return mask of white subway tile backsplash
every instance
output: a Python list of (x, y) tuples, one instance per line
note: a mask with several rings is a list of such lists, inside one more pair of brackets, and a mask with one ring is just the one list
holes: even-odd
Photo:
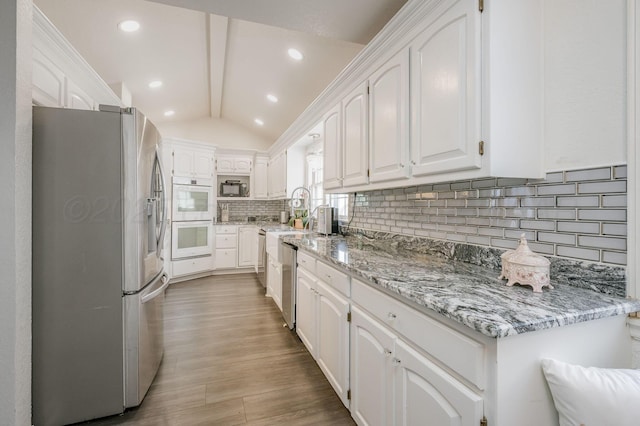
[(506, 209), (505, 214), (506, 217), (533, 218), (537, 217), (536, 216), (536, 210), (534, 209), (522, 208), (517, 208), (515, 209)]
[(511, 197), (515, 197), (519, 196), (523, 197), (534, 196), (536, 195), (536, 189), (533, 185), (528, 187), (520, 187), (506, 188), (505, 195)]
[(626, 178), (627, 168), (623, 165), (619, 166), (548, 173), (545, 179), (533, 180), (502, 178), (492, 178), (407, 187), (392, 190), (374, 191), (358, 194), (356, 198), (356, 210), (351, 226), (377, 230), (387, 229), (391, 232), (501, 248), (514, 248), (520, 235), (525, 232), (531, 248), (539, 253), (619, 265), (626, 264)]
[(613, 167), (613, 179), (627, 179), (627, 167), (626, 165), (624, 166), (617, 166)]
[(574, 209), (569, 210), (553, 209), (538, 209), (537, 215), (539, 219), (548, 219), (569, 220), (576, 219), (576, 210)]
[(575, 194), (576, 192), (575, 188), (576, 188), (575, 184), (570, 184), (548, 185), (542, 185), (538, 187), (537, 192), (538, 195), (564, 195)]
[(534, 198), (524, 198), (520, 199), (521, 207), (556, 207), (556, 199), (553, 197), (536, 197)]
[(539, 254), (548, 255), (553, 255), (554, 253), (554, 245), (552, 244), (546, 244), (534, 242), (528, 242), (528, 247), (529, 245), (530, 249)]
[(602, 228), (602, 234), (606, 235), (625, 236), (627, 235), (627, 223), (603, 223)]
[(558, 196), (557, 199), (557, 207), (599, 207), (600, 201), (598, 196)]
[(578, 219), (583, 220), (590, 220), (613, 221), (626, 221), (626, 210), (603, 209), (595, 210), (586, 209), (582, 209), (578, 211)]
[(602, 195), (602, 207), (627, 207), (627, 198), (626, 194), (624, 195)]
[(578, 244), (581, 246), (607, 249), (618, 250), (626, 250), (626, 238), (603, 237), (591, 236), (578, 236)]
[(520, 220), (520, 228), (525, 229), (542, 230), (551, 231), (555, 230), (555, 222), (551, 221), (529, 220)]
[(568, 171), (565, 174), (565, 178), (567, 182), (577, 181), (598, 180), (607, 180), (611, 179), (611, 170), (610, 166), (605, 168), (601, 168), (584, 170)]
[(602, 251), (602, 262), (622, 265), (626, 265), (627, 261), (627, 256), (626, 252), (618, 252)]
[(576, 245), (576, 236), (571, 234), (552, 233), (546, 232), (537, 232), (537, 240), (541, 242), (553, 243), (567, 245)]
[(600, 223), (594, 222), (575, 221), (573, 222), (561, 222), (557, 222), (557, 231), (562, 232), (567, 232), (583, 234), (600, 234)]
[(586, 249), (573, 247), (557, 246), (556, 249), (556, 255), (560, 256), (580, 259), (592, 261), (597, 262), (600, 260), (600, 252), (597, 250)]
[(606, 193), (622, 193), (626, 192), (626, 181), (617, 180), (617, 181), (600, 182), (578, 183), (578, 193), (582, 194), (591, 193), (601, 194)]
[(551, 173), (547, 173), (545, 178), (544, 181), (546, 183), (560, 183), (564, 182), (564, 172), (555, 172)]
[(529, 241), (534, 241), (536, 236), (535, 232), (530, 231), (516, 230), (509, 230), (505, 229), (504, 234), (505, 238), (519, 239), (524, 234), (525, 238)]

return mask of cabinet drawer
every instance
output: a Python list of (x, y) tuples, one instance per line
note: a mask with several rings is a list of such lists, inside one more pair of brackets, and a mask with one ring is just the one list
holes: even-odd
[(351, 295), (350, 282), (349, 276), (322, 262), (318, 261), (316, 264), (316, 274), (319, 280), (321, 280), (342, 293), (348, 297)]
[(237, 231), (237, 226), (229, 225), (217, 225), (216, 224), (215, 229), (216, 234), (235, 234)]
[(237, 235), (221, 234), (223, 235), (216, 235), (216, 246), (215, 244), (216, 249), (229, 248), (235, 248), (237, 245)]
[(180, 276), (185, 275), (202, 272), (209, 271), (213, 269), (213, 258), (210, 256), (181, 260), (172, 262), (172, 275), (176, 277)]
[(297, 255), (297, 259), (298, 267), (306, 270), (315, 275), (316, 269), (316, 260), (312, 257), (298, 250)]
[(237, 251), (234, 249), (216, 249), (216, 253), (215, 260), (216, 269), (235, 268), (237, 264)]
[(404, 336), (426, 352), (439, 360), (482, 390), (486, 385), (485, 368), (485, 349), (483, 344), (468, 337), (398, 301), (365, 283), (354, 279), (352, 285), (352, 301), (371, 313), (393, 330)]

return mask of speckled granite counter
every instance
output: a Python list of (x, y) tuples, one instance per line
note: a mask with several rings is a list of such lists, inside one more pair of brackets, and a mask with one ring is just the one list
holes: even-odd
[(381, 287), (401, 301), (409, 301), (467, 326), (487, 336), (498, 338), (539, 330), (640, 311), (640, 301), (612, 296), (569, 285), (552, 282), (554, 289), (544, 289), (543, 293), (533, 293), (530, 287), (506, 286), (504, 281), (498, 279), (499, 271), (459, 261), (423, 254), (397, 248), (387, 242), (355, 237), (322, 237), (316, 234), (284, 236), (282, 239), (366, 281), (374, 287)]

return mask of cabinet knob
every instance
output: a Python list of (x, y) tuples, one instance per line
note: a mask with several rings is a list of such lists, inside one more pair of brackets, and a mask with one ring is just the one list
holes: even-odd
[(400, 164), (400, 167), (403, 168), (406, 166), (404, 164)]
[(395, 366), (397, 366), (401, 364), (401, 360), (397, 358), (393, 358), (392, 360), (392, 364)]
[(390, 357), (392, 355), (392, 351), (390, 349), (386, 349), (385, 347), (384, 351), (384, 355), (387, 357)]
[(395, 320), (397, 317), (398, 316), (394, 313), (390, 312), (388, 314), (388, 319), (391, 321)]
[(412, 160), (411, 163), (412, 165), (416, 165), (416, 162)]

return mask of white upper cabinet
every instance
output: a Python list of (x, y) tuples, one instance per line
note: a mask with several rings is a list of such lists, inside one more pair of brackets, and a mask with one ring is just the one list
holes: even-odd
[(324, 138), (324, 146), (323, 153), (324, 157), (323, 166), (323, 184), (325, 189), (332, 189), (342, 187), (342, 162), (343, 158), (342, 147), (342, 139), (340, 105), (339, 104), (326, 114), (323, 120)]
[(365, 81), (343, 99), (342, 103), (343, 136), (343, 182), (342, 180), (343, 187), (348, 187), (356, 185), (360, 185), (368, 183), (368, 176), (369, 158), (368, 151), (369, 147), (368, 130), (368, 85)]
[(253, 182), (251, 186), (252, 190), (253, 198), (260, 199), (266, 199), (268, 196), (268, 157), (260, 156), (256, 156), (255, 163), (253, 178)]
[(476, 54), (480, 32), (480, 15), (475, 2), (467, 1), (456, 1), (454, 5), (443, 14), (438, 16), (413, 42), (410, 47), (411, 67), (411, 99), (412, 121), (411, 135), (412, 171), (414, 177), (463, 170), (481, 168), (482, 158), (479, 148), (480, 136), (480, 69), (479, 58)]
[(97, 106), (93, 99), (90, 98), (88, 94), (81, 89), (75, 84), (71, 81), (67, 81), (67, 98), (66, 105), (68, 108), (77, 109), (92, 110), (97, 109)]
[(39, 50), (34, 48), (33, 51), (33, 61), (32, 78), (33, 82), (32, 95), (34, 103), (41, 106), (56, 107), (61, 107), (65, 106), (65, 76), (63, 72)]
[(370, 182), (376, 182), (389, 181), (410, 178), (409, 151), (409, 49), (403, 49), (369, 77), (370, 98), (369, 119)]
[(213, 150), (209, 151), (207, 150), (188, 148), (190, 147), (175, 146), (173, 150), (173, 176), (196, 178), (202, 178), (211, 179), (213, 175)]
[(268, 178), (269, 198), (285, 198), (287, 194), (287, 152), (282, 152), (271, 158), (269, 163)]
[(253, 164), (253, 158), (249, 156), (236, 156), (218, 155), (216, 158), (216, 170), (217, 174), (233, 174), (250, 175)]

